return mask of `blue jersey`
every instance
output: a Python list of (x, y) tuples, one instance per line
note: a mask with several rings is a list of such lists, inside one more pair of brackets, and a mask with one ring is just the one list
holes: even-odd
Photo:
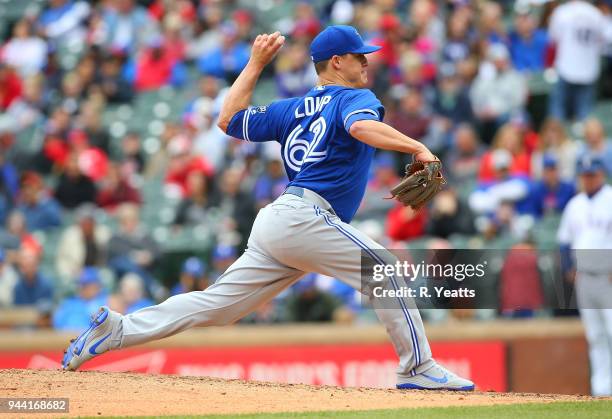
[(357, 120), (373, 120), (382, 121), (384, 114), (384, 107), (370, 90), (329, 85), (315, 87), (303, 97), (287, 99), (274, 102), (268, 106), (250, 107), (234, 115), (226, 131), (229, 135), (249, 141), (261, 142), (266, 141), (278, 141), (281, 145), (282, 158), (290, 181), (289, 186), (301, 187), (314, 191), (328, 201), (342, 221), (349, 223), (358, 208), (365, 192), (369, 168), (374, 154), (374, 148), (353, 138), (349, 133), (350, 126)]

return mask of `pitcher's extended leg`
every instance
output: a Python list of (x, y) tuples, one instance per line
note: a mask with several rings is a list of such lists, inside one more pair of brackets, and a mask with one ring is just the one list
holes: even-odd
[(89, 328), (70, 344), (61, 362), (64, 369), (75, 370), (86, 361), (106, 351), (120, 347), (127, 347), (170, 336), (191, 327), (230, 324), (249, 313), (272, 298), (300, 278), (305, 273), (285, 266), (251, 247), (225, 272), (217, 282), (205, 290), (177, 295), (158, 305), (146, 308), (125, 316), (111, 311), (103, 306), (93, 320)]
[(253, 249), (248, 250), (220, 277), (218, 281), (203, 291), (196, 291), (171, 297), (159, 305), (148, 307), (123, 317), (123, 338), (120, 347), (126, 347), (170, 336), (192, 327), (201, 326), (218, 326), (230, 324), (245, 316), (264, 303), (270, 300), (301, 277), (304, 273), (288, 267)]

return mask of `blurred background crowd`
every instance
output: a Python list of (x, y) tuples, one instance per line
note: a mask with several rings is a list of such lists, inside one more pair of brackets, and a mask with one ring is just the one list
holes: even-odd
[[(241, 254), (257, 211), (283, 192), (287, 181), (277, 143), (253, 144), (229, 138), (214, 125), (225, 91), (249, 60), (249, 44), (257, 33), (279, 30), (289, 38), (274, 63), (265, 72), (254, 96), (255, 105), (306, 93), (317, 80), (307, 47), (315, 35), (328, 24), (356, 25), (367, 42), (383, 46), (380, 52), (368, 56), (371, 87), (386, 107), (386, 122), (405, 134), (426, 143), (444, 162), (449, 184), (426, 209), (416, 212), (385, 199), (412, 157), (379, 151), (372, 166), (367, 194), (353, 224), (389, 248), (450, 248), (533, 249), (535, 253), (556, 248), (556, 231), (563, 206), (581, 188), (575, 164), (584, 156), (596, 157), (612, 176), (612, 23), (611, 1), (355, 0), (282, 1), (148, 0), (0, 0), (0, 308), (34, 307), (37, 326), (71, 330), (87, 327), (90, 315), (103, 303), (124, 314), (163, 300), (170, 295), (206, 288)], [(362, 309), (357, 292), (333, 278), (310, 275), (247, 318), (244, 322), (321, 321), (369, 321), (373, 313)], [(507, 304), (526, 295), (519, 315), (551, 315), (541, 310), (545, 299), (537, 258), (516, 265), (507, 259), (493, 288), (499, 295), (498, 307), (485, 313), (435, 312), (430, 319), (469, 316), (517, 315)], [(591, 29), (571, 38), (572, 9), (578, 6), (592, 21)], [(522, 282), (520, 291), (509, 282), (516, 276), (520, 265)]]

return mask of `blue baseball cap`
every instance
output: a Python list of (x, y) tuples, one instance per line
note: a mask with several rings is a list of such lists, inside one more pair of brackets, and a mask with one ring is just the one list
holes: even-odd
[(184, 261), (182, 272), (195, 277), (202, 277), (206, 268), (203, 262), (199, 258), (195, 257), (191, 257)]
[(598, 171), (602, 171), (605, 172), (606, 170), (602, 160), (598, 156), (584, 155), (578, 162), (577, 167), (579, 174), (592, 174)]
[(344, 25), (336, 25), (328, 27), (317, 35), (312, 42), (310, 48), (311, 58), (314, 63), (326, 60), (335, 55), (342, 55), (351, 53), (360, 54), (367, 54), (380, 50), (380, 46), (365, 45), (362, 38), (355, 27)]
[(95, 283), (100, 284), (100, 279), (98, 269), (94, 267), (84, 267), (80, 275), (78, 282), (79, 286), (83, 286)]
[(216, 260), (221, 260), (236, 257), (237, 253), (236, 248), (233, 246), (222, 244), (218, 244), (215, 248), (213, 252), (213, 259)]
[(551, 154), (545, 154), (543, 157), (543, 167), (546, 168), (556, 168), (557, 166), (557, 160), (555, 156)]

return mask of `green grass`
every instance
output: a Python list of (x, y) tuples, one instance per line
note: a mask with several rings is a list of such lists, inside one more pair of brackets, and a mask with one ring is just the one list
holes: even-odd
[(232, 418), (249, 419), (317, 418), (324, 418), (393, 419), (397, 418), (442, 419), (526, 419), (534, 418), (545, 419), (571, 418), (576, 419), (612, 419), (612, 401), (590, 401), (588, 402), (565, 402), (520, 404), (489, 406), (476, 407), (472, 406), (458, 407), (401, 409), (362, 411), (338, 411), (303, 413), (292, 413), (229, 415), (177, 416), (169, 416), (159, 417), (164, 419), (173, 418), (224, 419)]

